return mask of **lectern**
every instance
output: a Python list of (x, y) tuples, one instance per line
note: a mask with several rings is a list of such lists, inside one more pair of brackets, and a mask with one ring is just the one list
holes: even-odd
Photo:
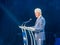
[(32, 45), (36, 45), (35, 42), (34, 33), (33, 35), (34, 28), (30, 27), (23, 26), (19, 26), (20, 29), (21, 27), (23, 37), (23, 41), (24, 45), (28, 45), (28, 39), (26, 30), (28, 30), (29, 36), (30, 36), (31, 44)]

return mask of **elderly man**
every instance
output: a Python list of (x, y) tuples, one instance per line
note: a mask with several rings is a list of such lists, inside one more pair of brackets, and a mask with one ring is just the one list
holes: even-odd
[(42, 15), (42, 12), (40, 8), (37, 8), (34, 10), (35, 14), (35, 15), (37, 19), (34, 27), (35, 29), (35, 34), (36, 44), (39, 45), (46, 45), (44, 44), (45, 38), (45, 29), (44, 31), (45, 25), (45, 20)]
[(37, 19), (35, 23), (35, 26), (31, 27), (19, 27), (21, 28), (25, 28), (23, 29), (34, 31), (35, 33), (34, 32), (36, 43), (36, 45), (46, 45), (44, 44), (45, 38), (45, 29), (44, 31), (45, 25), (45, 20), (43, 16), (42, 17), (42, 12), (40, 8), (36, 8), (34, 11), (35, 15)]

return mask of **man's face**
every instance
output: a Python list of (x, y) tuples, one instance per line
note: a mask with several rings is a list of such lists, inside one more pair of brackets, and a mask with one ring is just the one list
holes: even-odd
[(40, 12), (35, 12), (36, 19), (37, 18), (40, 16)]

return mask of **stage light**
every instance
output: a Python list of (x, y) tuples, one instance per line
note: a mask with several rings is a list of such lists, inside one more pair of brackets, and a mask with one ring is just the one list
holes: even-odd
[(0, 6), (5, 13), (6, 13), (9, 18), (11, 18), (11, 20), (12, 20), (18, 25), (20, 25), (20, 23), (14, 15), (14, 14), (9, 11), (11, 10), (8, 10), (8, 8), (4, 6), (4, 5), (0, 3)]

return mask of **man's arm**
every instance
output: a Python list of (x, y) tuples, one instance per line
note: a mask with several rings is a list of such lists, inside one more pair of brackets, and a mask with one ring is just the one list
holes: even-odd
[(35, 26), (35, 32), (43, 32), (45, 25), (45, 20), (41, 19)]

